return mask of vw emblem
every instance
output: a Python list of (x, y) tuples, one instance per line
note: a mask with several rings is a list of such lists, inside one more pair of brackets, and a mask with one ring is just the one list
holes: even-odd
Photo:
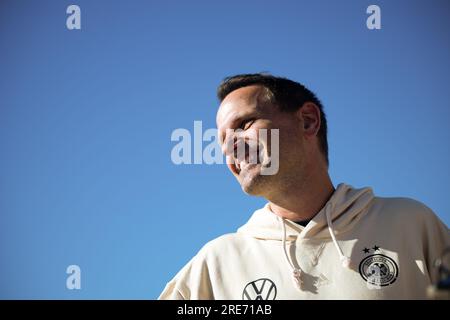
[(271, 280), (266, 278), (262, 278), (251, 282), (246, 285), (243, 291), (242, 296), (242, 300), (275, 300), (277, 293), (277, 289), (275, 283)]

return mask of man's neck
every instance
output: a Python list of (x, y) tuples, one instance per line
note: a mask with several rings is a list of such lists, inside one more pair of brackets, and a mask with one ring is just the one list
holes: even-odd
[(318, 179), (312, 179), (306, 183), (300, 183), (296, 186), (290, 186), (286, 191), (286, 189), (278, 196), (274, 196), (269, 199), (269, 206), (272, 212), (281, 217), (294, 221), (302, 221), (311, 219), (321, 210), (332, 195), (335, 189), (327, 172), (323, 177), (315, 177)]

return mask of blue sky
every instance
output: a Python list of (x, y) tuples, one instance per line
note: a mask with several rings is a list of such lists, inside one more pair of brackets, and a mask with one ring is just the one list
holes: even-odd
[[(194, 120), (202, 121), (204, 130), (215, 127), (216, 100), (215, 89), (223, 77), (239, 73), (266, 71), (304, 83), (322, 99), (329, 122), (330, 173), (335, 184), (346, 182), (356, 187), (369, 186), (380, 196), (404, 196), (418, 199), (433, 209), (446, 224), (450, 224), (450, 204), (448, 200), (449, 162), (450, 38), (449, 1), (198, 1), (21, 1), (5, 0), (0, 6), (0, 298), (64, 299), (119, 298), (153, 299), (157, 297), (168, 280), (208, 241), (222, 234), (233, 232), (248, 219), (253, 211), (264, 204), (264, 199), (247, 197), (224, 165), (174, 165), (169, 157), (174, 144), (170, 139), (173, 129), (185, 128), (193, 132)], [(66, 267), (72, 264), (80, 265), (82, 290), (66, 290)], [(366, 9), (372, 3), (381, 7), (382, 30), (367, 30)], [(67, 30), (66, 9), (72, 3), (81, 7), (81, 30)]]

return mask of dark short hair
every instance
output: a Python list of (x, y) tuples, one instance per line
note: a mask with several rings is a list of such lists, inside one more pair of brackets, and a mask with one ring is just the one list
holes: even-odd
[(269, 96), (272, 103), (279, 106), (281, 111), (290, 112), (297, 111), (306, 102), (311, 102), (318, 106), (320, 111), (321, 123), (318, 133), (320, 148), (328, 165), (328, 154), (327, 125), (326, 116), (323, 110), (323, 105), (314, 93), (301, 84), (283, 77), (276, 77), (267, 73), (258, 73), (254, 74), (242, 74), (226, 77), (219, 86), (217, 90), (217, 95), (221, 103), (229, 93), (240, 88), (252, 85), (260, 85), (264, 87), (268, 90)]

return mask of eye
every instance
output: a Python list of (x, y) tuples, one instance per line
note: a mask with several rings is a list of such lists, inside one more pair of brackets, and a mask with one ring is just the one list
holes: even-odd
[(240, 128), (244, 130), (246, 130), (254, 123), (255, 119), (247, 119), (249, 120), (245, 120), (241, 123)]

